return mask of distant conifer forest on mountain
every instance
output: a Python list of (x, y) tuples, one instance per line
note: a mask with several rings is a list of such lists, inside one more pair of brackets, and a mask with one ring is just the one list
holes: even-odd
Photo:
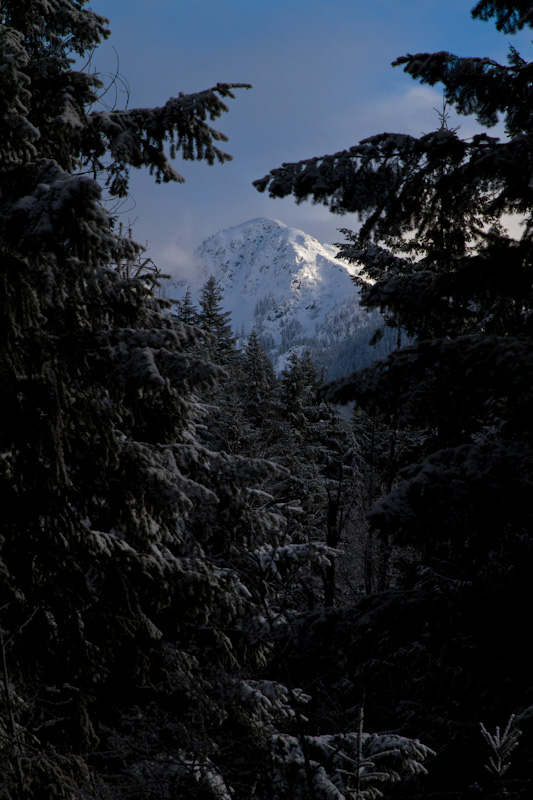
[[(284, 368), (276, 372), (256, 329), (238, 341), (216, 280), (207, 280), (196, 302), (187, 294), (176, 304), (160, 295), (161, 276), (123, 226), (112, 202), (127, 195), (131, 169), (147, 169), (157, 182), (183, 182), (173, 163), (181, 159), (222, 164), (230, 160), (217, 124), (248, 84), (221, 83), (154, 108), (105, 108), (99, 101), (105, 79), (79, 66), (108, 35), (110, 23), (80, 0), (0, 0), (0, 250), (0, 369), (2, 521), (0, 528), (0, 800), (423, 800), (530, 800), (533, 795), (533, 684), (527, 626), (532, 615), (533, 357), (533, 66), (512, 46), (506, 63), (442, 53), (399, 56), (395, 64), (421, 84), (443, 86), (445, 105), (432, 132), (418, 136), (378, 133), (342, 152), (275, 167), (254, 185), (273, 196), (323, 203), (335, 214), (354, 214), (356, 230), (343, 229), (339, 256), (359, 268), (355, 278), (362, 306), (379, 315), (393, 340), (391, 352), (327, 383), (305, 342), (289, 351)], [(508, 35), (533, 27), (533, 6), (524, 0), (479, 0), (470, 13)], [(484, 130), (464, 140), (449, 123), (448, 108), (475, 117)], [(510, 215), (521, 219), (520, 234), (513, 237), (505, 225)], [(499, 139), (490, 132), (499, 119), (506, 129)]]

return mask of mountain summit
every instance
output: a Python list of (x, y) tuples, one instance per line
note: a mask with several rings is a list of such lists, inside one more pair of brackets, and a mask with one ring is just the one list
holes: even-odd
[[(362, 340), (366, 351), (372, 333), (382, 320), (378, 315), (366, 313), (359, 305), (358, 291), (351, 279), (358, 268), (337, 258), (335, 246), (321, 243), (309, 235), (274, 219), (257, 218), (215, 234), (204, 241), (196, 251), (199, 268), (193, 282), (174, 278), (168, 288), (168, 295), (174, 299), (181, 299), (189, 286), (194, 299), (209, 276), (214, 276), (224, 294), (224, 309), (231, 312), (233, 328), (238, 335), (247, 336), (255, 326), (278, 371), (283, 368), (290, 350), (309, 347), (317, 363), (325, 366), (329, 377), (342, 373), (347, 356), (346, 372), (363, 364), (354, 349), (360, 354)], [(378, 354), (373, 349), (365, 361), (374, 360)]]

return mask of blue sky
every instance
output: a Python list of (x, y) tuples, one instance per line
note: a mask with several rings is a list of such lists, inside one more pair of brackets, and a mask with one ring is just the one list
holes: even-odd
[[(93, 56), (92, 67), (105, 74), (115, 72), (117, 52), (120, 70), (130, 86), (129, 107), (162, 105), (170, 96), (206, 89), (220, 81), (252, 83), (253, 90), (239, 90), (229, 112), (215, 125), (230, 137), (225, 148), (235, 159), (223, 165), (176, 162), (176, 168), (186, 177), (186, 184), (155, 185), (149, 174), (135, 173), (131, 185), (132, 200), (123, 207), (123, 223), (133, 225), (134, 238), (148, 246), (150, 256), (163, 270), (174, 274), (190, 265), (193, 250), (209, 234), (259, 216), (272, 217), (299, 228), (325, 242), (339, 241), (338, 227), (355, 227), (355, 218), (332, 216), (326, 209), (307, 203), (297, 206), (292, 199), (272, 200), (256, 191), (250, 184), (284, 161), (293, 161), (341, 150), (370, 135), (384, 131), (404, 132), (416, 135), (432, 130), (438, 122), (434, 108), (442, 105), (440, 90), (420, 86), (390, 64), (399, 54), (447, 50), (462, 56), (488, 56), (503, 61), (511, 42), (529, 59), (531, 33), (509, 38), (497, 32), (493, 24), (471, 20), (472, 3), (456, 0), (258, 0), (123, 0), (92, 0), (91, 8), (109, 19), (112, 35)], [(457, 121), (465, 137), (477, 129), (474, 122), (463, 117)]]

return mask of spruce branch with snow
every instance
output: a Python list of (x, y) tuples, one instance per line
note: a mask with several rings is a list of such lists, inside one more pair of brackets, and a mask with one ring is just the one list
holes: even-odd
[(507, 772), (511, 765), (510, 758), (511, 754), (519, 744), (518, 740), (521, 735), (521, 731), (515, 723), (515, 715), (513, 714), (509, 719), (505, 728), (502, 733), (499, 726), (496, 726), (495, 734), (490, 734), (484, 724), (480, 722), (480, 727), (481, 733), (488, 747), (490, 754), (489, 763), (484, 766), (490, 773), (496, 776), (501, 777)]

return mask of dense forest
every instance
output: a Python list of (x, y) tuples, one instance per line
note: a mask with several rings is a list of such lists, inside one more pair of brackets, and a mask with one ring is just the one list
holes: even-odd
[[(532, 447), (533, 273), (531, 217), (533, 152), (532, 67), (512, 48), (506, 65), (444, 53), (401, 56), (396, 63), (420, 82), (443, 85), (446, 104), (489, 128), (502, 118), (507, 132), (502, 140), (483, 132), (463, 141), (443, 113), (436, 131), (420, 136), (377, 134), (346, 151), (279, 167), (255, 184), (272, 195), (326, 203), (333, 213), (359, 215), (358, 231), (346, 230), (340, 255), (362, 266), (358, 279), (363, 305), (381, 311), (398, 335), (398, 348), (383, 360), (325, 386), (309, 352), (295, 352), (277, 377), (255, 331), (238, 347), (216, 282), (208, 281), (196, 307), (188, 296), (174, 306), (158, 293), (158, 276), (114, 213), (111, 199), (126, 196), (131, 168), (147, 168), (158, 182), (183, 181), (172, 165), (174, 158), (226, 163), (225, 137), (211, 126), (245, 84), (222, 84), (153, 109), (103, 109), (98, 102), (102, 80), (76, 65), (109, 35), (108, 21), (87, 8), (84, 0), (0, 0), (0, 252), (1, 527), (0, 532), (0, 799), (151, 800), (339, 800), (480, 798), (526, 800), (532, 796), (533, 689), (525, 625), (531, 613), (533, 451)], [(511, 34), (533, 23), (533, 7), (524, 0), (481, 0), (471, 13)], [(504, 224), (509, 213), (521, 219), (521, 238), (512, 238)], [(341, 417), (337, 405), (351, 402), (354, 410)]]

